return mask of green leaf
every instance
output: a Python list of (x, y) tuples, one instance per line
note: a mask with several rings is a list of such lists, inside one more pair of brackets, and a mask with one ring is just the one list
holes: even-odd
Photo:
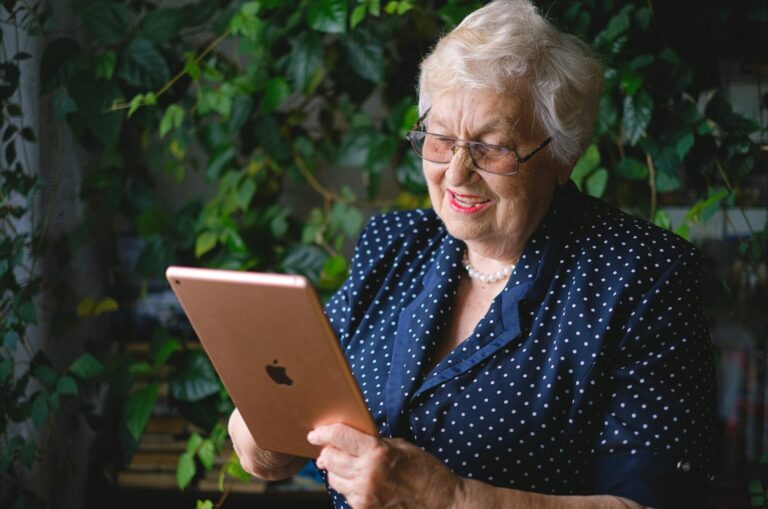
[(51, 103), (53, 107), (54, 115), (57, 120), (64, 120), (68, 114), (73, 113), (77, 111), (77, 106), (75, 102), (64, 88), (59, 88), (54, 93), (51, 99)]
[(253, 100), (249, 95), (237, 94), (232, 100), (228, 125), (228, 130), (231, 132), (235, 132), (241, 130), (248, 122), (253, 112)]
[(95, 72), (97, 77), (106, 80), (111, 80), (115, 70), (117, 62), (117, 55), (114, 51), (108, 50), (98, 56), (95, 63)]
[(614, 40), (617, 37), (625, 32), (629, 29), (629, 22), (628, 9), (624, 8), (621, 12), (613, 16), (609, 21), (604, 33), (605, 37), (610, 41)]
[(608, 180), (608, 171), (604, 168), (599, 168), (587, 178), (586, 185), (588, 194), (599, 198), (603, 196)]
[(291, 274), (300, 274), (305, 276), (315, 283), (319, 281), (321, 271), (328, 257), (327, 253), (317, 246), (309, 245), (295, 244), (288, 249), (280, 265), (280, 271)]
[(667, 144), (660, 144), (654, 141), (647, 143), (647, 149), (651, 157), (657, 172), (657, 183), (659, 174), (672, 178), (666, 182), (671, 182), (677, 179), (678, 172), (681, 164), (680, 160), (675, 149)]
[(165, 59), (148, 39), (137, 38), (131, 41), (122, 53), (118, 72), (118, 76), (134, 87), (146, 89), (159, 88), (170, 80), (170, 71)]
[(630, 145), (634, 146), (645, 133), (652, 116), (653, 106), (653, 100), (646, 91), (642, 90), (635, 95), (625, 97), (624, 102), (624, 107), (622, 119), (622, 129), (624, 136)]
[(319, 289), (336, 290), (343, 282), (346, 277), (348, 265), (345, 258), (340, 255), (336, 255), (329, 258), (328, 259), (323, 267), (320, 278)]
[(137, 441), (139, 440), (153, 409), (158, 393), (158, 383), (156, 382), (148, 385), (137, 388), (130, 396), (125, 405), (125, 425), (132, 438)]
[(217, 234), (210, 231), (205, 231), (200, 234), (197, 237), (195, 245), (195, 257), (200, 258), (211, 250), (216, 246), (218, 238)]
[(117, 142), (122, 124), (123, 117), (122, 113), (115, 111), (110, 111), (114, 101), (122, 95), (121, 91), (114, 81), (108, 81), (100, 80), (90, 76), (86, 76), (79, 80), (77, 85), (69, 90), (77, 106), (77, 112), (72, 121), (76, 130), (89, 130), (96, 140), (106, 147), (113, 147)]
[(31, 469), (34, 463), (37, 456), (38, 447), (34, 440), (29, 440), (22, 446), (19, 452), (19, 457), (21, 462), (27, 469)]
[(129, 103), (129, 108), (127, 114), (128, 119), (142, 106), (144, 98), (144, 94), (138, 94), (133, 97)]
[(6, 379), (10, 377), (13, 372), (13, 363), (10, 358), (4, 358), (0, 364), (0, 384), (4, 383)]
[(617, 173), (622, 177), (631, 180), (645, 180), (648, 176), (648, 170), (647, 165), (638, 160), (630, 157), (625, 157), (619, 161), (616, 167)]
[(362, 4), (355, 7), (352, 12), (350, 16), (350, 28), (354, 29), (365, 17), (367, 12), (367, 5)]
[(627, 70), (621, 73), (620, 89), (627, 95), (631, 96), (635, 95), (640, 88), (644, 84), (645, 78), (640, 74), (631, 70)]
[(258, 41), (263, 31), (264, 23), (258, 16), (258, 12), (260, 9), (260, 2), (253, 1), (244, 3), (239, 12), (231, 19), (229, 27), (234, 35), (238, 35), (250, 41)]
[(232, 452), (223, 467), (223, 469), (226, 475), (243, 482), (251, 482), (252, 478), (243, 468), (236, 453)]
[(676, 234), (689, 241), (690, 241), (690, 227), (689, 225), (684, 223), (677, 227), (674, 231)]
[(57, 382), (56, 389), (56, 393), (62, 395), (78, 395), (78, 387), (76, 381), (72, 377), (66, 376), (62, 376)]
[(35, 306), (33, 302), (27, 301), (22, 303), (16, 310), (17, 316), (23, 321), (29, 324), (37, 324), (37, 316)]
[(650, 24), (651, 20), (651, 15), (650, 10), (646, 7), (642, 7), (636, 11), (635, 16), (635, 20), (637, 21), (638, 25), (643, 31), (647, 30)]
[(235, 147), (231, 145), (221, 146), (212, 153), (208, 161), (206, 172), (206, 176), (210, 182), (218, 179), (222, 172), (232, 161), (235, 156)]
[(629, 63), (629, 68), (633, 70), (638, 70), (649, 66), (654, 63), (655, 59), (653, 55), (649, 54), (642, 54), (632, 59)]
[(175, 339), (171, 338), (166, 338), (153, 353), (153, 364), (157, 367), (165, 364), (174, 353), (182, 350), (181, 343)]
[(188, 452), (185, 452), (179, 457), (176, 474), (177, 478), (177, 482), (180, 489), (183, 490), (187, 487), (194, 477), (196, 472), (196, 468), (193, 455)]
[(12, 330), (7, 332), (4, 339), (3, 344), (5, 347), (12, 351), (16, 349), (17, 344), (20, 339), (18, 332)]
[(373, 83), (380, 83), (384, 76), (385, 64), (383, 46), (380, 41), (376, 40), (369, 31), (359, 30), (354, 32), (346, 39), (344, 44), (352, 69), (361, 77)]
[(619, 117), (618, 109), (612, 98), (607, 94), (603, 94), (600, 100), (596, 122), (595, 131), (596, 135), (601, 136), (606, 133), (611, 132), (618, 121)]
[(54, 411), (58, 411), (60, 408), (60, 396), (59, 394), (54, 392), (49, 394), (47, 399), (47, 403), (50, 409)]
[(662, 228), (669, 230), (671, 230), (671, 220), (668, 213), (662, 209), (657, 209), (653, 219), (653, 223)]
[(130, 10), (127, 6), (112, 2), (81, 2), (80, 19), (85, 29), (95, 38), (101, 42), (108, 45), (114, 45), (120, 42), (127, 34), (130, 26), (132, 15)]
[(342, 202), (337, 201), (332, 206), (330, 216), (332, 231), (344, 233), (347, 237), (355, 237), (360, 230), (364, 222), (364, 217), (358, 208), (354, 207)]
[(321, 32), (334, 33), (338, 34), (346, 32), (346, 24), (348, 13), (348, 5), (347, 0), (313, 0), (310, 4), (306, 16), (307, 23), (314, 29)]
[(216, 453), (215, 446), (211, 440), (204, 440), (198, 450), (197, 454), (202, 464), (207, 471), (211, 470), (214, 464)]
[(160, 137), (164, 137), (172, 129), (178, 129), (182, 125), (185, 113), (181, 106), (177, 104), (170, 104), (164, 113), (159, 126), (159, 133)]
[(179, 9), (167, 8), (159, 8), (150, 12), (142, 18), (139, 27), (139, 32), (140, 36), (156, 44), (161, 44), (166, 42), (178, 35), (181, 18), (180, 17), (181, 12)]
[(194, 455), (202, 444), (204, 439), (202, 437), (199, 433), (193, 432), (190, 436), (188, 440), (186, 445), (185, 452)]
[(176, 376), (171, 380), (169, 385), (171, 393), (173, 397), (182, 401), (195, 402), (217, 393), (221, 387), (220, 382), (210, 362), (203, 352), (197, 351), (191, 351), (183, 361)]
[[(81, 49), (80, 45), (75, 39), (68, 37), (60, 37), (53, 40), (47, 44), (41, 57), (40, 66), (40, 85), (43, 93), (65, 86), (68, 84), (75, 74), (82, 59)], [(3, 81), (9, 81), (6, 76)]]
[(749, 483), (749, 493), (752, 494), (760, 494), (764, 493), (762, 482), (758, 479), (754, 479), (756, 480), (751, 480)]
[(676, 141), (675, 146), (675, 150), (679, 159), (682, 161), (694, 145), (694, 137), (692, 132), (686, 131), (679, 136)]
[(33, 370), (33, 376), (39, 380), (42, 384), (48, 388), (52, 388), (58, 378), (56, 373), (51, 367), (44, 365), (38, 366)]
[(31, 409), (31, 415), (32, 421), (35, 427), (38, 428), (44, 423), (48, 416), (47, 391), (42, 391), (37, 393), (33, 401)]
[(270, 113), (277, 109), (283, 101), (290, 93), (290, 88), (284, 78), (280, 77), (273, 77), (267, 81), (261, 101), (261, 109), (266, 113)]
[(243, 211), (247, 211), (250, 207), (250, 204), (257, 189), (256, 182), (252, 179), (246, 177), (238, 188), (235, 195), (235, 203), (236, 207)]
[(407, 191), (412, 194), (423, 194), (427, 192), (427, 188), (422, 169), (422, 161), (413, 151), (409, 151), (396, 171), (396, 177), (399, 184)]
[(585, 151), (575, 165), (571, 175), (571, 178), (579, 188), (582, 188), (582, 182), (599, 164), (601, 159), (598, 147), (594, 144), (591, 144)]
[(676, 52), (668, 47), (666, 47), (659, 52), (659, 58), (663, 61), (671, 64), (675, 66), (679, 65), (680, 61), (679, 57)]
[(138, 361), (130, 364), (127, 369), (128, 373), (134, 376), (145, 376), (151, 374), (152, 368), (148, 362), (144, 361)]
[(289, 55), (287, 73), (291, 80), (294, 89), (303, 93), (307, 90), (313, 77), (318, 70), (321, 63), (322, 47), (322, 42), (316, 34), (312, 32), (306, 32), (301, 34), (292, 41), (292, 47)]
[(104, 370), (102, 363), (97, 360), (91, 353), (85, 353), (73, 362), (69, 369), (69, 371), (78, 377), (83, 380), (91, 379), (99, 375)]
[(679, 189), (682, 185), (679, 179), (676, 174), (672, 174), (664, 172), (658, 172), (656, 178), (656, 187), (657, 191), (662, 192), (670, 192)]

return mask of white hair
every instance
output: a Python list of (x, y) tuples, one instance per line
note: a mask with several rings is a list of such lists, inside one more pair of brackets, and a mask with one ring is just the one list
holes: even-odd
[(575, 36), (562, 33), (543, 17), (529, 0), (495, 0), (466, 17), (455, 29), (440, 39), (434, 49), (422, 62), (419, 80), (419, 110), (421, 115), (431, 107), (432, 99), (437, 93), (460, 89), (491, 89), (497, 92), (513, 92), (518, 85), (526, 86), (532, 98), (535, 118), (553, 140), (550, 149), (554, 159), (573, 165), (591, 140), (602, 84), (602, 66), (586, 44)]

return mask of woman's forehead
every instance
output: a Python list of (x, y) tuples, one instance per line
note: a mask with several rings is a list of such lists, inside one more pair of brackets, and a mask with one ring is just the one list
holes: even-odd
[(528, 104), (520, 95), (486, 90), (469, 90), (467, 91), (450, 91), (439, 94), (434, 97), (427, 119), (430, 124), (448, 128), (460, 127), (480, 131), (496, 131), (513, 132), (518, 130), (530, 113), (526, 109)]

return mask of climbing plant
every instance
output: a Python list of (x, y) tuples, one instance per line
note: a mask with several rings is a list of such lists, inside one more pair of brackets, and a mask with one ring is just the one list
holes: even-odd
[[(102, 383), (110, 386), (108, 408), (117, 418), (100, 420), (100, 434), (112, 428), (121, 453), (103, 461), (126, 462), (134, 451), (160, 394), (168, 394), (174, 410), (199, 427), (178, 465), (178, 479), (182, 489), (211, 465), (225, 438), (221, 421), (233, 407), (206, 357), (176, 328), (116, 327), (113, 348), (89, 351), (65, 369), (54, 366), (41, 350), (25, 346), (37, 320), (36, 301), (47, 283), (37, 264), (46, 249), (75, 251), (98, 231), (99, 242), (113, 246), (107, 293), (62, 300), (57, 319), (69, 323), (105, 315), (124, 325), (136, 303), (161, 284), (165, 266), (175, 263), (234, 269), (300, 273), (308, 276), (325, 296), (346, 277), (348, 248), (371, 211), (428, 206), (420, 162), (403, 140), (416, 118), (415, 78), (419, 61), (439, 36), (483, 2), (459, 0), (421, 2), (366, 0), (199, 0), (186, 2), (83, 0), (70, 2), (77, 31), (63, 31), (45, 4), (4, 1), (4, 35), (28, 32), (45, 40), (39, 64), (40, 87), (58, 122), (66, 123), (91, 163), (85, 170), (80, 196), (87, 211), (82, 226), (67, 233), (66, 242), (46, 245), (47, 216), (33, 218), (35, 196), (57, 182), (42, 182), (22, 154), (37, 142), (21, 110), (20, 63), (31, 56), (21, 52), (0, 55), (0, 131), (4, 145), (0, 186), (0, 289), (0, 381), (3, 397), (0, 475), (18, 507), (32, 506), (34, 488), (22, 482), (44, 449), (28, 427), (43, 429), (64, 398), (77, 398), (84, 383)], [(749, 136), (766, 127), (735, 113), (720, 83), (717, 59), (748, 47), (765, 48), (768, 18), (764, 2), (698, 2), (706, 28), (648, 1), (539, 1), (540, 8), (558, 25), (590, 42), (605, 63), (605, 85), (594, 139), (574, 169), (573, 179), (586, 191), (667, 228), (673, 228), (663, 206), (673, 202), (691, 207), (676, 232), (688, 237), (692, 224), (705, 221), (717, 211), (750, 204), (744, 187), (766, 167)], [(740, 240), (740, 254), (756, 274), (765, 257), (765, 230)], [(138, 338), (150, 343), (149, 353), (141, 357), (125, 346)], [(233, 476), (241, 475), (234, 461), (226, 467)], [(125, 256), (128, 244), (139, 247), (134, 256)]]

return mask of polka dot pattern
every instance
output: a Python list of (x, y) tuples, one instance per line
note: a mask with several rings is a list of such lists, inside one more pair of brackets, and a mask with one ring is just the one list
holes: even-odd
[[(460, 277), (467, 277), (461, 264), (465, 244), (449, 235), (433, 210), (420, 210), (379, 215), (371, 220), (358, 241), (349, 278), (325, 307), (374, 419), (383, 437), (402, 437), (434, 455), (456, 473), (498, 486), (552, 494), (612, 493), (664, 508), (671, 486), (696, 486), (710, 475), (713, 469), (711, 433), (714, 410), (714, 372), (711, 347), (697, 292), (702, 265), (698, 252), (681, 238), (583, 195), (570, 183), (557, 192), (549, 213), (530, 239), (513, 274), (469, 337), (426, 373), (440, 333), (447, 327)], [(335, 508), (347, 507), (343, 498), (332, 491)], [(650, 482), (661, 474), (669, 482)]]

